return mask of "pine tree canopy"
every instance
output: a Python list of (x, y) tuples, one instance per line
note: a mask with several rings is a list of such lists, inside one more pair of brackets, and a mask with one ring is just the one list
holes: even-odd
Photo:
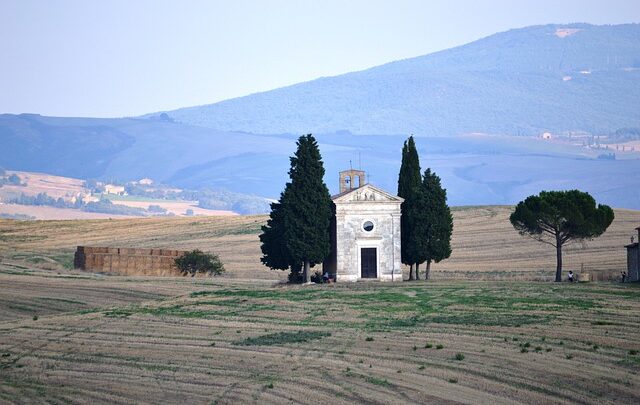
[(530, 196), (519, 203), (510, 217), (511, 224), (523, 235), (528, 235), (539, 241), (556, 247), (557, 262), (555, 282), (561, 281), (562, 265), (562, 246), (569, 241), (593, 238), (603, 234), (614, 219), (614, 212), (608, 205), (597, 204), (590, 194), (576, 190), (568, 191), (543, 191), (537, 196)]

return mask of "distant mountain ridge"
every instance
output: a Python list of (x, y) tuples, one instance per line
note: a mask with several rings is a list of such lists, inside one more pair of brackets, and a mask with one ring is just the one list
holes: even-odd
[(475, 132), (528, 135), (544, 132), (583, 131), (594, 133), (606, 133), (622, 127), (640, 127), (640, 24), (609, 25), (569, 24), (535, 26), (499, 33), (465, 45), (431, 54), (389, 63), (362, 71), (329, 77), (207, 105), (184, 108), (166, 112), (167, 116), (179, 122), (223, 130), (270, 134), (279, 133), (330, 133), (343, 130), (356, 134), (395, 134), (412, 132), (418, 135), (451, 135)]
[(326, 171), (325, 181), (332, 192), (337, 192), (337, 173), (351, 166), (365, 169), (368, 181), (390, 192), (396, 191), (402, 144), (409, 133), (415, 133), (423, 169), (429, 167), (442, 177), (451, 205), (513, 204), (542, 190), (577, 188), (592, 193), (598, 201), (615, 207), (640, 208), (640, 166), (640, 159), (636, 152), (619, 152), (616, 160), (599, 158), (604, 150), (527, 136), (459, 135), (473, 132), (520, 135), (577, 130), (606, 134), (628, 126), (634, 134), (640, 126), (640, 25), (595, 26), (578, 24), (537, 26), (500, 33), (460, 47), (340, 76), (322, 79), (205, 106), (188, 108), (136, 118), (88, 118), (48, 117), (32, 114), (0, 114), (0, 168), (42, 172), (69, 177), (127, 181), (148, 177), (162, 183), (189, 189), (209, 188), (277, 199), (287, 180), (287, 172), (297, 136), (312, 132), (318, 140)]

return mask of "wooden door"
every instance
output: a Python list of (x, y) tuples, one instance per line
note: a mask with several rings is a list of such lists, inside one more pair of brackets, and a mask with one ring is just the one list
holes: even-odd
[(377, 249), (375, 248), (361, 248), (361, 278), (377, 278), (377, 261), (376, 263)]

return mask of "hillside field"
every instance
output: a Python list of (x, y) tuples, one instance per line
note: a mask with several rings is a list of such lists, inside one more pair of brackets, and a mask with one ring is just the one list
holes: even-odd
[[(262, 266), (259, 259), (261, 255), (258, 235), (268, 216), (222, 216), (214, 217), (152, 218), (55, 221), (22, 221), (0, 220), (0, 254), (4, 261), (29, 266), (36, 264), (55, 270), (63, 270), (71, 266), (76, 245), (124, 247), (162, 248), (185, 250), (197, 249), (218, 254), (228, 270), (226, 278), (282, 280), (287, 276), (282, 271), (272, 271)], [(454, 229), (452, 244), (453, 254), (448, 260), (432, 265), (434, 279), (446, 278), (551, 280), (555, 270), (555, 249), (519, 235), (510, 224), (508, 218), (512, 208), (499, 206), (481, 207), (453, 207)], [(564, 269), (600, 278), (617, 277), (626, 266), (626, 252), (624, 248), (640, 223), (640, 211), (616, 209), (614, 222), (603, 236), (592, 241), (567, 245), (564, 250)]]
[[(544, 282), (553, 278), (553, 251), (517, 234), (507, 222), (511, 207), (468, 207), (455, 209), (454, 256), (434, 267), (433, 281), (384, 283), (370, 282), (304, 286), (283, 285), (285, 274), (260, 267), (258, 234), (266, 216), (63, 221), (0, 221), (0, 403), (185, 403), (194, 404), (277, 403), (329, 404), (446, 403), (538, 404), (543, 403), (619, 404), (640, 402), (640, 337), (638, 333), (640, 285), (608, 281), (574, 284)], [(71, 270), (73, 247), (78, 244), (120, 246), (199, 248), (221, 254), (229, 273), (215, 278), (117, 276)], [(616, 210), (616, 219), (606, 234), (594, 241), (567, 249), (566, 267), (595, 273), (616, 273), (625, 266), (624, 245), (640, 221), (639, 211)]]
[(619, 404), (640, 402), (640, 342), (638, 326), (640, 290), (637, 284), (601, 283), (580, 284), (496, 281), (443, 281), (407, 283), (368, 283), (296, 286), (222, 279), (111, 277), (38, 271), (0, 265), (0, 402), (25, 403), (175, 403), (204, 404), (267, 403), (340, 404), (490, 403), (495, 404), (542, 403)]

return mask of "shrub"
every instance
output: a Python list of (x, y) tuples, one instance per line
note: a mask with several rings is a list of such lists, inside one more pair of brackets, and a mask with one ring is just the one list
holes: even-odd
[(185, 275), (189, 274), (193, 277), (198, 273), (207, 273), (210, 275), (219, 275), (225, 271), (224, 267), (218, 256), (213, 254), (206, 254), (199, 250), (194, 250), (186, 253), (175, 259), (175, 265)]
[(445, 347), (441, 344), (439, 344), (436, 346), (436, 350), (437, 349), (439, 350), (444, 348)]
[(151, 204), (153, 205), (149, 205), (148, 210), (150, 213), (161, 214), (165, 214), (167, 213), (167, 209), (162, 207), (161, 206), (156, 204)]
[(460, 361), (464, 360), (465, 358), (464, 354), (460, 353), (457, 353), (454, 358), (455, 360)]
[(375, 339), (372, 337), (366, 337), (366, 339), (364, 340), (368, 341), (372, 341)]
[(8, 178), (9, 185), (10, 184), (14, 185), (18, 185), (18, 186), (22, 184), (19, 176), (15, 174), (11, 174)]
[(315, 271), (311, 276), (311, 282), (318, 284), (322, 284), (324, 282), (322, 274), (320, 271)]
[(636, 355), (638, 354), (638, 350), (633, 350), (633, 349), (629, 351), (629, 355)]
[(449, 383), (458, 383), (458, 379), (456, 378), (451, 378), (447, 381), (449, 381)]
[(434, 346), (430, 343), (426, 343), (424, 347), (427, 348), (431, 348)]

